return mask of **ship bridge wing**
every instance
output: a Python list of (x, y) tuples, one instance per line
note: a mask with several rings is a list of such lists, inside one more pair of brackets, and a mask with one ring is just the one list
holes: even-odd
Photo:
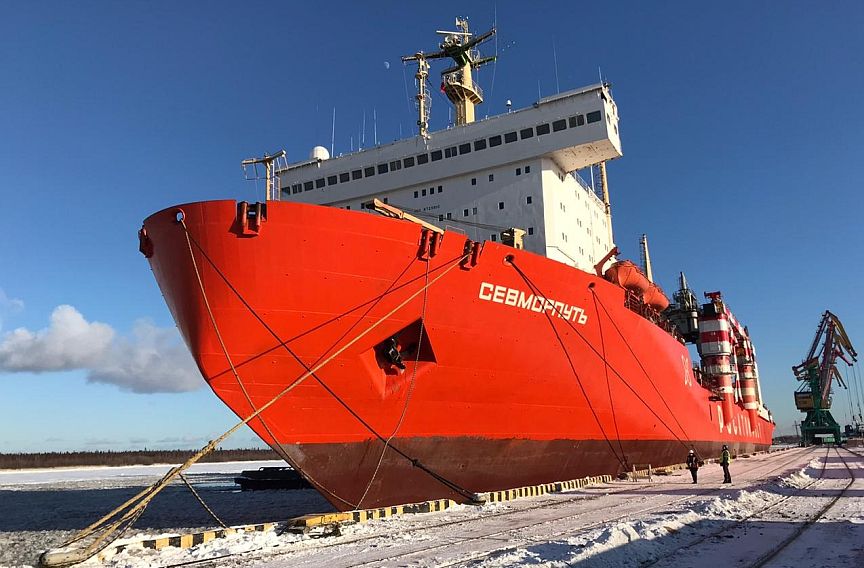
[(401, 188), (429, 183), (449, 177), (537, 158), (550, 158), (565, 173), (622, 156), (617, 109), (606, 84), (598, 84), (537, 100), (531, 107), (441, 131), (433, 132), (428, 139), (419, 136), (330, 159), (313, 159), (295, 164), (279, 172), (283, 197), (321, 204), (378, 195)]

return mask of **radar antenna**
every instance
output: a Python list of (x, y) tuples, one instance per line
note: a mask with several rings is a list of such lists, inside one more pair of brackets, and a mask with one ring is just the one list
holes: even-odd
[(457, 31), (435, 31), (444, 37), (439, 46), (440, 50), (429, 54), (421, 52), (401, 58), (403, 62), (418, 61), (418, 71), (415, 76), (418, 82), (418, 124), (421, 136), (428, 137), (429, 96), (425, 84), (428, 73), (429, 65), (427, 60), (432, 59), (449, 58), (456, 64), (442, 71), (442, 89), (456, 110), (456, 125), (462, 125), (474, 122), (475, 117), (474, 106), (483, 102), (483, 91), (472, 78), (472, 70), (496, 60), (496, 56), (480, 57), (477, 46), (491, 38), (496, 32), (494, 27), (486, 33), (475, 37), (470, 33), (467, 19), (457, 17), (456, 22)]

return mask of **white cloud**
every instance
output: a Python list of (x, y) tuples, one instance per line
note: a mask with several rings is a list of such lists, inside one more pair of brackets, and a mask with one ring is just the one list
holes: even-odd
[(4, 290), (0, 287), (0, 330), (2, 330), (3, 324), (3, 320), (6, 315), (19, 312), (23, 310), (24, 304), (22, 300), (8, 297)]
[(118, 336), (110, 325), (98, 322), (88, 322), (73, 306), (61, 305), (52, 312), (49, 327), (35, 332), (22, 328), (6, 333), (0, 341), (0, 370), (11, 372), (28, 372), (37, 373), (55, 371), (86, 370), (88, 381), (115, 385), (122, 389), (138, 393), (183, 392), (198, 389), (204, 383), (191, 356), (174, 328), (159, 328), (144, 320), (137, 322), (130, 337)]
[(88, 381), (113, 384), (134, 392), (184, 392), (194, 390), (202, 386), (203, 380), (186, 347), (181, 341), (175, 328), (159, 328), (146, 321), (136, 322), (131, 338), (119, 338), (114, 341), (97, 364), (90, 370)]

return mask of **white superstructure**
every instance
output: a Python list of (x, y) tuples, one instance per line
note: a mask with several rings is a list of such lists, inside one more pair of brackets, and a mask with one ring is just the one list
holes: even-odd
[(524, 248), (589, 272), (614, 247), (606, 204), (573, 172), (621, 156), (617, 108), (605, 83), (541, 99), (528, 108), (329, 159), (320, 152), (313, 158), (278, 171), (282, 199), (360, 210), (373, 197), (451, 230), (459, 230), (474, 240), (499, 240), (501, 231), (511, 226), (525, 230)]

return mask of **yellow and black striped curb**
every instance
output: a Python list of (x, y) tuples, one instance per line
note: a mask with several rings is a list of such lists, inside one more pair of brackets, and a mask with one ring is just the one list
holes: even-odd
[(534, 497), (546, 494), (581, 488), (589, 485), (601, 483), (608, 483), (612, 481), (612, 475), (597, 476), (559, 482), (528, 486), (506, 490), (489, 492), (480, 494), (480, 500), (487, 502), (500, 502), (513, 500), (526, 497)]
[[(247, 532), (264, 532), (272, 530), (279, 526), (295, 532), (304, 532), (314, 528), (347, 523), (363, 523), (373, 520), (408, 514), (420, 514), (447, 510), (458, 503), (449, 499), (439, 499), (410, 504), (379, 508), (306, 515), (290, 519), (284, 522), (240, 526), (187, 534), (170, 536), (128, 543), (112, 548), (116, 553), (133, 546), (159, 550), (167, 547), (180, 548), (190, 548), (216, 539)], [(522, 487), (514, 489), (481, 493), (476, 496), (479, 503), (509, 501), (520, 498), (540, 496), (545, 494), (581, 488), (592, 484), (612, 482), (611, 474), (567, 481)]]
[[(111, 550), (117, 553), (134, 546), (149, 549), (159, 550), (168, 547), (189, 548), (217, 539), (232, 535), (253, 532), (266, 532), (274, 529), (278, 523), (270, 523), (245, 525), (207, 531), (162, 537), (127, 543), (115, 547)], [(100, 556), (105, 556), (104, 552)]]
[(406, 514), (428, 513), (446, 510), (458, 503), (449, 499), (437, 499), (418, 503), (380, 508), (359, 510), (335, 513), (312, 514), (290, 519), (284, 524), (289, 528), (304, 529), (319, 526), (353, 522), (364, 523), (370, 520), (386, 518)]

